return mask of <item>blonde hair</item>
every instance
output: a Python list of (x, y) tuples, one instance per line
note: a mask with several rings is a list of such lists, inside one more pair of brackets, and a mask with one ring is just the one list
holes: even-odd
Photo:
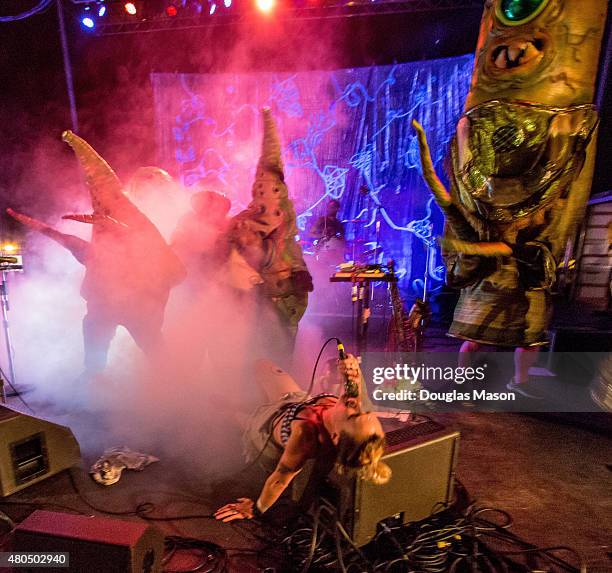
[(391, 476), (392, 472), (389, 466), (381, 460), (385, 446), (385, 438), (377, 434), (372, 434), (365, 440), (360, 442), (346, 432), (341, 432), (337, 448), (336, 471), (341, 475), (356, 474), (358, 478), (379, 485), (387, 483)]

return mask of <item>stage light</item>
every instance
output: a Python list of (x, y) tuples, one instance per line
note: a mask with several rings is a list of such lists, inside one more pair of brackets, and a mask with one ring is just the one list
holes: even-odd
[(177, 16), (178, 12), (178, 10), (176, 6), (172, 4), (171, 4), (166, 7), (165, 11), (166, 13), (169, 17), (173, 17)]
[(232, 0), (224, 0), (224, 5), (226, 8), (230, 8), (232, 4)]
[(95, 26), (95, 22), (92, 17), (88, 16), (84, 16), (81, 20), (82, 25), (87, 28), (92, 30)]
[(102, 5), (101, 5), (98, 10), (98, 15), (99, 17), (103, 17), (105, 15), (106, 11), (106, 6)]
[(212, 15), (215, 13), (217, 5), (214, 2), (210, 5), (209, 14)]
[(274, 8), (275, 4), (275, 0), (257, 0), (255, 1), (257, 9), (261, 11), (261, 12), (268, 13)]
[(130, 2), (128, 2), (124, 4), (124, 8), (127, 13), (131, 15), (135, 15), (137, 13), (137, 9), (134, 3)]
[(3, 245), (0, 249), (2, 252), (9, 253), (13, 253), (18, 251), (18, 246), (12, 243), (8, 243)]

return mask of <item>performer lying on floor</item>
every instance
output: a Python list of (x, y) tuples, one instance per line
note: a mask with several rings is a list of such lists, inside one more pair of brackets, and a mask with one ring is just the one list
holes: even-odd
[(339, 362), (339, 372), (357, 387), (357, 396), (322, 394), (309, 398), (289, 375), (269, 361), (260, 361), (257, 366), (257, 379), (270, 401), (255, 412), (248, 421), (244, 436), (245, 448), (248, 461), (257, 461), (266, 466), (272, 462), (277, 465), (267, 479), (260, 495), (255, 503), (247, 498), (238, 498), (237, 502), (228, 504), (217, 510), (214, 517), (225, 522), (241, 519), (250, 519), (268, 510), (278, 499), (309, 459), (330, 461), (339, 474), (355, 473), (359, 478), (378, 484), (384, 484), (390, 479), (391, 470), (381, 459), (384, 452), (384, 432), (376, 415), (362, 410), (361, 375), (357, 361), (351, 354), (343, 361)]

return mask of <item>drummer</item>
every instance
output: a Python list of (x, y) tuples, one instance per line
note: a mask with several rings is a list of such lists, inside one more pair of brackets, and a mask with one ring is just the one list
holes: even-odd
[(337, 238), (344, 240), (345, 231), (343, 224), (337, 217), (341, 205), (339, 201), (335, 199), (331, 199), (326, 206), (326, 214), (318, 218), (309, 229), (309, 234), (310, 238), (325, 242), (333, 238)]

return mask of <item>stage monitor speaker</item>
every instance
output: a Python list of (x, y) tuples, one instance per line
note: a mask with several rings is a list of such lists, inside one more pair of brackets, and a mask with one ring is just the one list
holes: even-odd
[(15, 530), (14, 552), (60, 552), (69, 554), (69, 568), (44, 568), (48, 573), (102, 573), (161, 573), (164, 548), (164, 535), (158, 530), (145, 523), (106, 518), (77, 515), (37, 510), (22, 522)]
[(8, 496), (72, 466), (80, 464), (80, 448), (74, 436), (69, 428), (21, 413), (0, 405), (0, 497)]
[(392, 429), (386, 429), (387, 448), (382, 459), (392, 470), (393, 474), (389, 482), (383, 485), (377, 485), (352, 477), (338, 476), (334, 470), (328, 474), (323, 484), (316, 477), (317, 471), (313, 463), (297, 476), (292, 495), (293, 500), (310, 506), (311, 498), (308, 491), (321, 491), (320, 499), (328, 506), (336, 509), (341, 522), (355, 543), (360, 547), (368, 542), (376, 535), (380, 523), (387, 521), (389, 525), (397, 525), (420, 521), (443, 509), (454, 501), (454, 475), (458, 452), (459, 433), (448, 429), (431, 419), (418, 424), (408, 424)]

